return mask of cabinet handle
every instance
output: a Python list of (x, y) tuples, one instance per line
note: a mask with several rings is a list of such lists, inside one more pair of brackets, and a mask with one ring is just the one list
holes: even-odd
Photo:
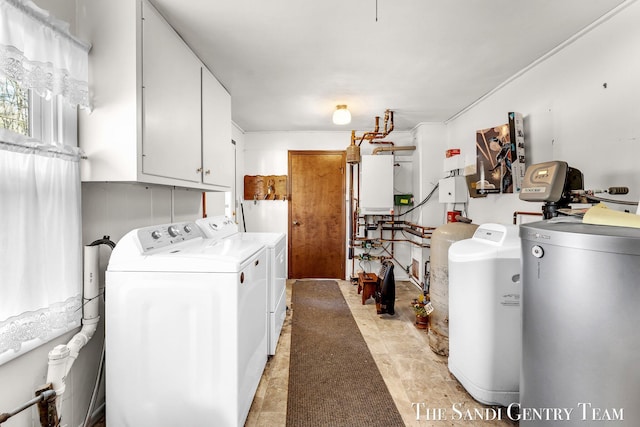
[(211, 173), (210, 169), (207, 169), (205, 172), (206, 175), (209, 175)]
[(202, 168), (203, 167), (198, 168), (196, 171), (197, 173), (201, 173), (203, 169)]

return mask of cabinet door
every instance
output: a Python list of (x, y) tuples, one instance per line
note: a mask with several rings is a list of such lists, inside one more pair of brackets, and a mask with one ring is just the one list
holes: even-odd
[(231, 104), (230, 95), (211, 73), (208, 69), (202, 67), (202, 141), (203, 163), (203, 183), (226, 187), (231, 190), (235, 171), (235, 161), (234, 148), (231, 141)]
[(196, 182), (201, 182), (201, 107), (200, 62), (182, 40), (153, 7), (143, 1), (143, 62), (142, 66), (143, 102), (142, 173)]

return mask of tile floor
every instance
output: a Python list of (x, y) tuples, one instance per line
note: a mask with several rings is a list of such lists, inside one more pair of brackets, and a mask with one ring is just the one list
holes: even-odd
[[(374, 300), (370, 299), (363, 305), (356, 286), (347, 281), (339, 281), (340, 288), (365, 339), (406, 426), (426, 427), (465, 426), (512, 426), (518, 424), (509, 419), (505, 412), (501, 412), (502, 420), (491, 419), (496, 412), (476, 402), (450, 374), (447, 367), (447, 358), (433, 353), (429, 347), (427, 332), (416, 328), (413, 323), (414, 318), (410, 303), (421, 291), (411, 283), (398, 281), (396, 287), (395, 316), (377, 315)], [(276, 355), (269, 359), (246, 422), (247, 427), (268, 427), (285, 426), (286, 415), (289, 353), (291, 333), (291, 310), (287, 316), (279, 342)], [(416, 409), (412, 403), (423, 404), (420, 419), (416, 421)], [(291, 286), (295, 281), (287, 282), (287, 297), (290, 307)], [(427, 419), (424, 407), (431, 410), (431, 420)], [(432, 420), (438, 412), (442, 415), (440, 420)], [(460, 419), (469, 413), (474, 419)], [(460, 411), (455, 413), (454, 407)]]

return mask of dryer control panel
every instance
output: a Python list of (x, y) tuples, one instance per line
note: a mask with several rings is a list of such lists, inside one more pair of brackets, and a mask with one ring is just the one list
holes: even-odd
[(237, 224), (231, 219), (225, 216), (218, 216), (214, 217), (202, 218), (195, 221), (200, 228), (205, 237), (211, 239), (222, 239), (238, 232), (239, 230)]
[(204, 237), (201, 230), (194, 222), (184, 222), (182, 223), (177, 223), (146, 227), (137, 230), (137, 237), (141, 250), (143, 254), (160, 248), (164, 248), (174, 244), (181, 243), (190, 240)]

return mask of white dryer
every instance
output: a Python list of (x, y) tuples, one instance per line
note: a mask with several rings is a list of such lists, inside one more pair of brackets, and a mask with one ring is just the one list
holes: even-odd
[(198, 219), (196, 222), (208, 238), (217, 239), (226, 238), (260, 242), (266, 246), (267, 254), (267, 317), (268, 355), (274, 355), (286, 315), (286, 286), (287, 270), (286, 237), (284, 233), (266, 232), (239, 232), (237, 224), (232, 220), (224, 216)]
[(112, 253), (106, 274), (106, 395), (108, 425), (145, 427), (177, 425), (194, 426), (200, 425), (243, 426), (267, 360), (266, 343), (265, 295), (267, 262), (264, 245), (254, 241), (205, 239), (201, 230), (194, 222), (162, 225), (132, 230), (121, 239)]

